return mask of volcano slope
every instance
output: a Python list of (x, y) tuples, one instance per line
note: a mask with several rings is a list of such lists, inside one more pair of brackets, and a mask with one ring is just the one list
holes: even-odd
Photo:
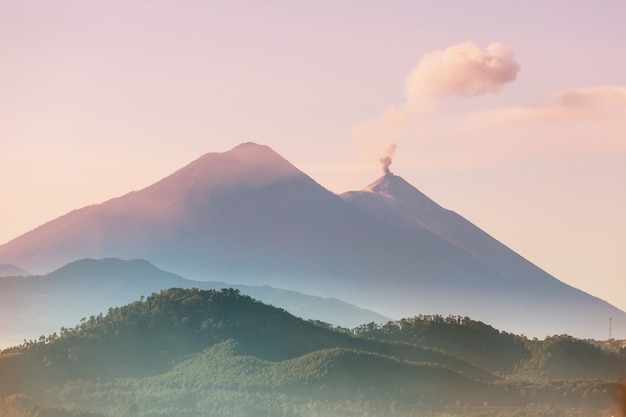
[(73, 211), (0, 246), (0, 263), (13, 264), (37, 273), (46, 272), (78, 259), (97, 258), (145, 259), (157, 266), (193, 279), (278, 287), (326, 297), (335, 297), (394, 318), (414, 315), (419, 313), (470, 316), (516, 332), (534, 336), (568, 333), (578, 337), (603, 337), (606, 318), (611, 317), (615, 325), (626, 324), (626, 314), (605, 302), (565, 284), (526, 261), (462, 218), (439, 207), (399, 177), (389, 174), (366, 190), (341, 196), (331, 193), (268, 147), (247, 142), (225, 153), (209, 153), (147, 188), (98, 204)]

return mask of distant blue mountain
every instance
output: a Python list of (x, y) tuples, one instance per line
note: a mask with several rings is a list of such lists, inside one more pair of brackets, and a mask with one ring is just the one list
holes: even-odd
[(25, 276), (32, 275), (31, 273), (17, 266), (9, 264), (0, 264), (0, 277), (17, 276)]
[(232, 283), (197, 281), (189, 280), (173, 273), (164, 271), (143, 260), (123, 260), (110, 258), (101, 260), (85, 259), (76, 261), (48, 274), (37, 276), (4, 278), (0, 280), (0, 349), (32, 339), (58, 332), (62, 326), (74, 326), (82, 318), (107, 312), (108, 308), (127, 304), (144, 296), (170, 288), (185, 288), (213, 289), (232, 288), (263, 302), (283, 309), (305, 319), (313, 319), (348, 328), (353, 328), (366, 322), (385, 323), (392, 319), (371, 311), (344, 302), (335, 298), (324, 298), (266, 286), (237, 285)]

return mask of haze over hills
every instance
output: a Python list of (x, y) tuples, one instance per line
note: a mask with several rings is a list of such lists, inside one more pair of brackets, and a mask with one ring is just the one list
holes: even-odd
[(599, 348), (590, 343), (564, 336), (537, 341), (498, 331), (482, 323), (455, 317), (433, 317), (410, 320), (406, 326), (397, 321), (384, 327), (360, 326), (365, 333), (334, 330), (303, 320), (230, 289), (208, 290), (173, 288), (84, 320), (59, 333), (0, 352), (0, 415), (14, 417), (135, 417), (278, 416), (303, 417), (326, 416), (384, 416), (388, 417), (441, 416), (536, 416), (602, 417), (617, 412), (620, 385), (611, 381), (626, 369), (626, 357)]
[(26, 277), (12, 277), (0, 279), (0, 349), (19, 344), (25, 339), (30, 340), (59, 331), (61, 327), (73, 326), (81, 319), (107, 312), (108, 308), (124, 305), (141, 297), (170, 288), (184, 288), (213, 289), (234, 288), (263, 302), (283, 309), (301, 318), (325, 321), (343, 327), (352, 328), (367, 322), (386, 322), (392, 319), (369, 310), (363, 309), (334, 298), (323, 298), (266, 286), (239, 285), (230, 283), (189, 280), (173, 273), (160, 270), (145, 260), (123, 260), (110, 258), (101, 260), (84, 259), (73, 262), (45, 275)]
[(338, 196), (328, 191), (268, 147), (247, 142), (225, 153), (209, 153), (160, 181), (140, 191), (71, 212), (0, 246), (0, 262), (13, 264), (40, 273), (80, 258), (144, 258), (158, 266), (194, 279), (234, 282), (252, 285), (269, 285), (318, 295), (335, 297), (398, 318), (422, 313), (459, 314), (488, 322), (501, 329), (541, 337), (550, 334), (568, 333), (578, 337), (606, 338), (608, 318), (612, 318), (615, 328), (626, 324), (626, 314), (605, 302), (565, 284), (525, 260), (461, 217), (440, 207), (398, 176), (386, 175), (363, 191)]
[(31, 275), (29, 272), (22, 269), (14, 265), (8, 264), (0, 264), (0, 277), (15, 276), (26, 276)]

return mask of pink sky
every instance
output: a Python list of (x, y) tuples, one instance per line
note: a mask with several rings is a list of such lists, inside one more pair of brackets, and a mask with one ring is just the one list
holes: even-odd
[[(102, 201), (151, 184), (206, 152), (225, 151), (246, 140), (267, 144), (326, 187), (337, 192), (363, 188), (381, 174), (378, 160), (388, 143), (396, 142), (397, 149), (391, 169), (446, 207), (457, 212), (561, 280), (626, 309), (626, 106), (625, 1), (476, 2), (301, 2), (111, 1), (107, 2), (3, 0), (0, 9), (0, 242), (5, 242), (72, 209)], [(505, 58), (496, 77), (480, 68), (457, 72), (435, 60), (469, 42), (480, 57), (492, 53)], [(467, 85), (450, 83), (454, 74), (485, 74), (491, 80), (480, 94), (465, 94)], [(398, 127), (378, 129), (390, 110), (411, 109)]]

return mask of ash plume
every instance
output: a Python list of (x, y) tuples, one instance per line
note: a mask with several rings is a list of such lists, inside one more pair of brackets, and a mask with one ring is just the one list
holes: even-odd
[(383, 171), (385, 175), (391, 174), (390, 167), (394, 155), (397, 147), (397, 144), (394, 142), (389, 142), (384, 150), (383, 154), (379, 160), (381, 162)]
[[(398, 106), (389, 106), (377, 119), (363, 122), (353, 126), (353, 137), (373, 143), (378, 143), (381, 137), (399, 139), (398, 131), (402, 128), (429, 114), (437, 112), (442, 102), (452, 97), (472, 98), (488, 94), (498, 94), (506, 84), (514, 81), (522, 66), (515, 60), (513, 50), (499, 43), (493, 43), (482, 49), (470, 41), (451, 46), (443, 50), (437, 50), (424, 54), (419, 62), (408, 74), (405, 80), (404, 101)], [(390, 167), (396, 147), (396, 143), (390, 142), (379, 160), (385, 175), (391, 175)], [(564, 100), (572, 101), (588, 99), (583, 93), (573, 96), (564, 97)]]

